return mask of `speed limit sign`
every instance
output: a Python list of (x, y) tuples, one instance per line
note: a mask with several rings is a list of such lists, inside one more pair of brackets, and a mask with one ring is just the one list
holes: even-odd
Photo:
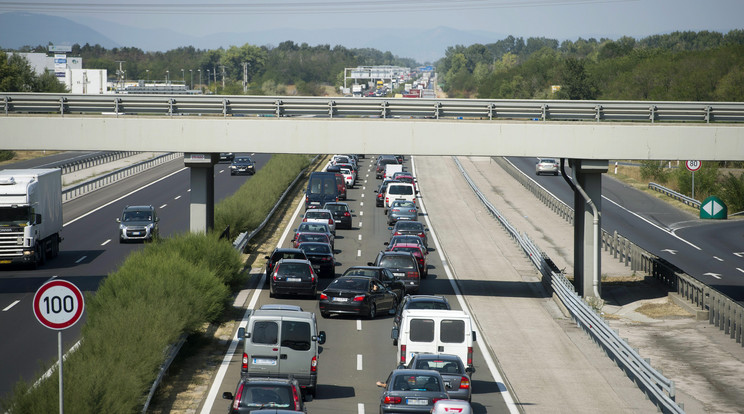
[(81, 291), (73, 284), (64, 280), (53, 280), (46, 283), (39, 288), (34, 296), (33, 305), (33, 310), (36, 317), (41, 324), (51, 329), (58, 330), (63, 330), (72, 326), (80, 319), (84, 310), (84, 300)]
[(690, 160), (686, 161), (686, 166), (689, 171), (694, 172), (699, 170), (703, 166), (702, 165), (701, 161), (697, 160)]

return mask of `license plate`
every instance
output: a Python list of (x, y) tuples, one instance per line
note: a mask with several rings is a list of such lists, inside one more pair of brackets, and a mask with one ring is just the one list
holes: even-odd
[(252, 363), (256, 365), (276, 365), (277, 362), (276, 359), (270, 358), (253, 358), (253, 362)]
[(320, 265), (312, 265), (313, 269), (318, 270), (320, 269)]
[(348, 298), (336, 297), (334, 297), (333, 300), (335, 302), (347, 302), (348, 300)]
[(9, 260), (0, 260), (0, 264), (9, 264), (13, 261)]
[(409, 405), (428, 405), (428, 399), (416, 399), (408, 398), (407, 400), (406, 398), (406, 403)]
[(141, 235), (141, 232), (134, 232), (131, 234), (136, 235)]
[(286, 281), (289, 282), (300, 282), (303, 280), (300, 278), (287, 278)]
[(395, 277), (404, 277), (405, 275), (405, 273), (399, 273), (395, 272), (397, 273), (393, 273)]

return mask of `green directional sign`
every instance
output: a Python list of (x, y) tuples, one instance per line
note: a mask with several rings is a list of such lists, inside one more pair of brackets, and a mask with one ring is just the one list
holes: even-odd
[(727, 219), (727, 207), (723, 201), (719, 198), (715, 196), (710, 196), (704, 200), (701, 204), (700, 211), (700, 219), (719, 219), (723, 220)]

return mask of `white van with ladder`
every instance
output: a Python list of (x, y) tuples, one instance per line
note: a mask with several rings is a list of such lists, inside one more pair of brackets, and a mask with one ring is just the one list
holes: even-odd
[(459, 356), (467, 368), (474, 369), (473, 362), (473, 342), (477, 339), (470, 315), (461, 310), (406, 309), (401, 316), (400, 328), (393, 328), (391, 335), (393, 340), (398, 340), (397, 365), (407, 365), (415, 353), (424, 353), (452, 354)]

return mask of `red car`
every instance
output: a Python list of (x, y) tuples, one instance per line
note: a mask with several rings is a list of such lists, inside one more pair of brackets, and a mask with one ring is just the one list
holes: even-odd
[(426, 278), (428, 276), (428, 272), (426, 260), (426, 255), (424, 252), (423, 248), (420, 244), (412, 243), (399, 243), (394, 245), (387, 250), (392, 251), (400, 251), (409, 252), (413, 254), (417, 261), (418, 265), (422, 278)]
[(302, 232), (295, 235), (293, 242), (294, 248), (298, 248), (300, 243), (307, 242), (315, 242), (328, 243), (330, 246), (330, 239), (327, 234), (323, 233), (318, 233)]

